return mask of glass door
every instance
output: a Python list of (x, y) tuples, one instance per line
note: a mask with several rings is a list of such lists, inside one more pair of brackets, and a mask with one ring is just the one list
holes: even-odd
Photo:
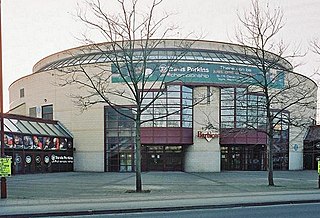
[(164, 159), (163, 150), (163, 146), (148, 146), (147, 149), (147, 170), (150, 171), (163, 171), (164, 169)]

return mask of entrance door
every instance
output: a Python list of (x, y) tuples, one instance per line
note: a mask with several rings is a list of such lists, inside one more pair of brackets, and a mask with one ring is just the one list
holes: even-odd
[(28, 152), (28, 154), (26, 151), (25, 156), (25, 161), (24, 159), (25, 165), (25, 173), (30, 174), (30, 173), (34, 173), (35, 171), (35, 156), (31, 153)]
[(182, 171), (183, 161), (183, 157), (182, 146), (147, 146), (146, 148), (146, 152), (143, 156), (146, 160), (145, 164), (147, 165), (146, 170), (149, 171)]
[(24, 156), (22, 152), (14, 152), (13, 159), (14, 157), (14, 171), (16, 174), (20, 174), (24, 173)]
[(43, 171), (42, 167), (43, 159), (42, 155), (38, 154), (37, 154), (34, 159), (35, 159), (35, 172), (38, 173), (42, 173)]
[(266, 161), (265, 146), (261, 145), (231, 145), (229, 146), (222, 146), (221, 149), (221, 169), (224, 170), (265, 170), (266, 166), (265, 161)]
[(164, 171), (164, 156), (163, 147), (165, 146), (148, 146), (147, 149), (147, 166), (148, 166), (147, 170), (150, 171)]

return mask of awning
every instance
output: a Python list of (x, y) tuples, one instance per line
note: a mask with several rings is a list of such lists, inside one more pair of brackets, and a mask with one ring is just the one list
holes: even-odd
[(51, 120), (47, 120), (43, 119), (28, 117), (18, 115), (8, 114), (4, 114), (4, 131), (7, 133), (11, 133), (26, 134), (35, 135), (52, 136), (72, 138), (72, 134), (59, 122)]

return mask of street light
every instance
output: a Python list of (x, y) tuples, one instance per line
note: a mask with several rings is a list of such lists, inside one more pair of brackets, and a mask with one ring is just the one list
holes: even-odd
[[(2, 40), (1, 15), (1, 0), (0, 1), (0, 124), (1, 122), (0, 126), (1, 150), (1, 157), (5, 157), (4, 148), (4, 125), (3, 106), (3, 87), (2, 68)], [(7, 198), (7, 190), (6, 177), (2, 176), (1, 179), (1, 199)]]

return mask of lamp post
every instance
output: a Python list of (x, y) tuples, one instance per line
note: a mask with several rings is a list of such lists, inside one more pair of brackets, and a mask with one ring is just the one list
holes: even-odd
[[(3, 87), (2, 68), (2, 36), (1, 17), (1, 0), (0, 1), (0, 124), (1, 122), (0, 126), (1, 150), (1, 157), (5, 157), (4, 148), (4, 125), (3, 106)], [(7, 198), (7, 190), (6, 177), (2, 176), (1, 179), (1, 199), (3, 199)]]

